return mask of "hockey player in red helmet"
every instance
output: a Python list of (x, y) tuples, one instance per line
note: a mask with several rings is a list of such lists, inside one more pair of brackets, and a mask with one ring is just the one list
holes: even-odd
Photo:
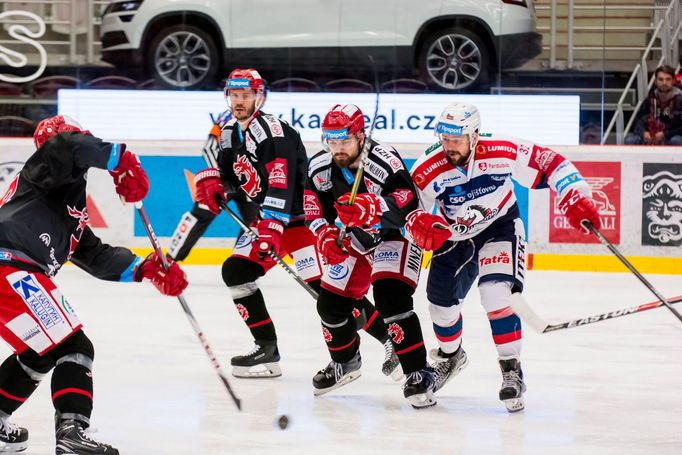
[[(421, 267), (422, 251), (400, 234), (406, 215), (418, 206), (416, 192), (404, 163), (395, 149), (366, 137), (364, 131), (364, 116), (356, 105), (335, 105), (326, 115), (322, 124), (322, 139), (326, 149), (317, 153), (309, 162), (306, 192), (306, 223), (317, 238), (318, 251), (328, 265), (324, 272), (317, 306), (331, 362), (313, 377), (314, 395), (323, 395), (360, 377), (361, 358), (359, 348), (359, 338), (351, 317), (353, 301), (364, 296), (371, 286), (376, 307), (387, 328), (406, 379), (403, 388), (404, 395), (416, 409), (436, 404), (433, 394), (435, 378), (432, 368), (427, 364), (425, 348), (418, 317), (414, 312), (412, 297), (417, 285)], [(361, 165), (364, 171), (357, 196), (350, 205), (350, 192)], [(336, 225), (337, 218), (347, 229), (347, 235), (339, 241), (340, 229)], [(362, 160), (362, 151), (366, 141), (370, 141), (366, 160)]]
[(232, 115), (240, 122), (244, 122), (248, 123), (260, 110), (265, 102), (266, 94), (266, 88), (264, 80), (255, 69), (241, 69), (237, 68), (231, 72), (226, 81), (224, 91), (225, 98), (232, 111)]
[(166, 273), (155, 254), (142, 259), (126, 248), (105, 245), (88, 226), (88, 210), (86, 206), (86, 174), (90, 168), (107, 169), (113, 178), (116, 191), (125, 202), (137, 202), (144, 198), (149, 188), (148, 179), (136, 155), (126, 148), (125, 144), (104, 142), (88, 133), (73, 119), (61, 115), (41, 120), (34, 134), (36, 152), (31, 155), (0, 201), (0, 335), (15, 351), (0, 366), (0, 451), (19, 451), (27, 448), (28, 431), (9, 422), (9, 418), (32, 394), (46, 375), (51, 371), (52, 400), (56, 411), (56, 454), (119, 454), (116, 449), (92, 439), (86, 434), (93, 405), (93, 373), (94, 348), (72, 308), (51, 279), (68, 260), (97, 278), (123, 282), (149, 280), (165, 295), (178, 295), (187, 285), (184, 273), (174, 262)]

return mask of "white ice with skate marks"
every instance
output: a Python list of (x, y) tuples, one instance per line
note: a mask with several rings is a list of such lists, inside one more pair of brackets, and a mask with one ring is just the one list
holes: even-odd
[[(362, 337), (362, 378), (322, 397), (313, 398), (311, 377), (329, 362), (312, 299), (279, 268), (260, 281), (279, 335), (283, 377), (275, 379), (230, 379), (243, 403), (243, 412), (236, 411), (175, 299), (160, 297), (151, 284), (119, 284), (95, 280), (74, 267), (64, 267), (55, 281), (79, 315), (95, 345), (95, 406), (92, 424), (100, 430), (92, 436), (115, 446), (125, 455), (354, 453), (583, 454), (678, 454), (682, 443), (679, 414), (682, 407), (682, 324), (663, 308), (543, 335), (524, 330), (523, 366), (527, 387), (524, 411), (510, 416), (497, 398), (501, 378), (487, 320), (474, 291), (464, 304), (464, 345), (469, 357), (469, 366), (436, 394), (438, 405), (418, 412), (403, 398), (400, 386), (380, 372), (384, 348), (364, 333)], [(528, 272), (526, 299), (542, 317), (558, 321), (596, 314), (654, 300), (632, 274)], [(229, 357), (249, 351), (253, 344), (223, 285), (219, 267), (186, 267), (191, 284), (185, 295), (211, 345), (229, 375)], [(29, 454), (42, 455), (54, 453), (53, 415), (47, 378), (26, 404), (15, 414), (13, 421), (30, 429)], [(417, 306), (428, 347), (435, 347), (424, 292), (426, 272), (417, 294)], [(681, 276), (650, 275), (649, 279), (665, 295), (682, 295)], [(278, 414), (288, 414), (291, 423), (284, 432), (274, 425)]]

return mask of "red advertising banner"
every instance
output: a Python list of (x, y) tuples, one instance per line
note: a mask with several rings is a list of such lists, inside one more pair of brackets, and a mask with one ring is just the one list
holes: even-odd
[[(619, 244), (620, 238), (621, 162), (573, 162), (592, 190), (594, 200), (599, 210), (601, 225), (601, 231), (612, 244)], [(594, 235), (585, 235), (569, 225), (568, 221), (558, 208), (559, 198), (554, 192), (551, 197), (549, 223), (549, 243), (600, 243)]]

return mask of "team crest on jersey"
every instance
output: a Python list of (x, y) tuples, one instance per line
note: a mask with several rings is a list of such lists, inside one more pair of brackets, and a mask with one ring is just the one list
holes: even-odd
[(79, 241), (86, 226), (89, 220), (88, 211), (86, 206), (81, 210), (71, 207), (67, 205), (68, 214), (72, 217), (78, 219), (78, 225), (75, 234), (71, 234), (70, 239), (70, 245), (69, 252), (67, 256), (67, 260), (70, 259), (77, 246)]
[(306, 217), (306, 219), (310, 220), (322, 217), (322, 210), (320, 206), (319, 201), (317, 197), (312, 191), (306, 190), (304, 194), (304, 198), (303, 202), (304, 206), (304, 210)]
[(405, 189), (399, 189), (390, 194), (394, 197), (394, 198), (399, 208), (403, 208), (406, 205), (413, 199), (413, 195), (412, 191)]
[(1, 207), (8, 202), (9, 202), (16, 192), (19, 176), (20, 175), (16, 175), (9, 185), (6, 191), (0, 200), (0, 207)]
[(388, 328), (388, 333), (391, 337), (394, 343), (399, 344), (404, 340), (404, 332), (401, 326), (396, 323), (391, 323)]
[(330, 343), (331, 342), (333, 338), (331, 334), (327, 328), (326, 327), (322, 327), (322, 331), (324, 339), (326, 343)]
[(268, 183), (270, 187), (274, 188), (287, 189), (287, 173), (286, 160), (282, 158), (277, 158), (265, 164), (266, 169), (268, 173)]
[(314, 175), (313, 180), (315, 185), (319, 191), (326, 191), (330, 190), (333, 186), (331, 180), (331, 169), (326, 169)]
[(455, 218), (453, 229), (459, 234), (465, 234), (470, 231), (473, 226), (490, 218), (497, 213), (497, 209), (492, 209), (484, 207), (480, 205), (472, 205), (467, 207), (463, 216)]
[(235, 174), (240, 180), (240, 185), (244, 192), (252, 199), (256, 197), (261, 191), (261, 181), (256, 169), (254, 167), (250, 160), (244, 155), (240, 155), (233, 165), (233, 170)]
[(364, 176), (364, 182), (368, 192), (376, 195), (380, 195), (382, 190), (381, 186), (375, 183), (368, 178)]
[(551, 164), (554, 160), (556, 153), (550, 149), (535, 146), (533, 151), (532, 158), (532, 163), (534, 163), (536, 168), (537, 169), (543, 172), (546, 172)]
[(244, 305), (240, 304), (236, 304), (235, 306), (241, 318), (245, 321), (249, 320), (249, 315), (248, 311)]

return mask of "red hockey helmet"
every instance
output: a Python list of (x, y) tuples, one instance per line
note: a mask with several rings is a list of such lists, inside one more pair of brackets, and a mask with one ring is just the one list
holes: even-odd
[(322, 126), (322, 131), (323, 141), (334, 139), (344, 139), (351, 135), (364, 132), (364, 115), (358, 106), (351, 104), (343, 105), (337, 104), (328, 112), (323, 121)]
[(251, 68), (245, 69), (237, 68), (232, 71), (226, 80), (225, 87), (225, 92), (231, 89), (253, 89), (256, 93), (265, 91), (265, 82), (257, 70)]
[(90, 133), (83, 129), (79, 123), (71, 117), (64, 115), (58, 115), (47, 118), (40, 121), (33, 135), (34, 142), (36, 149), (40, 149), (46, 141), (60, 133), (72, 131), (86, 134)]

